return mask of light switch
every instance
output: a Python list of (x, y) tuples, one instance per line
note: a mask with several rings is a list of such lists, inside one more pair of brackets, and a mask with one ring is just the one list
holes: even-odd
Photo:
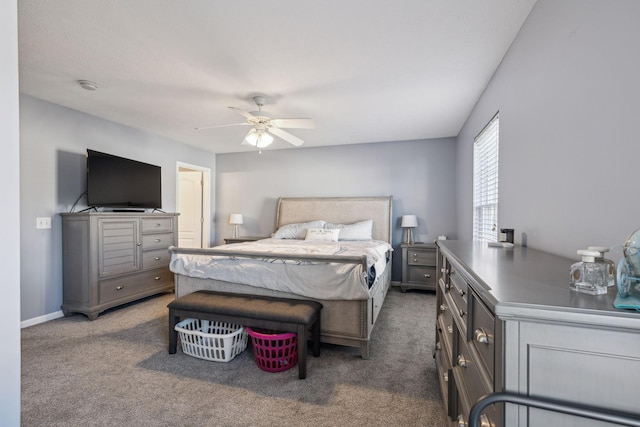
[(49, 217), (40, 217), (36, 218), (36, 229), (51, 229), (51, 218)]

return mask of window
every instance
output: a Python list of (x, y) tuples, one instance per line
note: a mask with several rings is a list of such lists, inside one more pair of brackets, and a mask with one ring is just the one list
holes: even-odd
[(498, 241), (498, 182), (499, 138), (499, 114), (498, 112), (476, 137), (474, 141), (473, 180), (473, 240), (488, 241)]

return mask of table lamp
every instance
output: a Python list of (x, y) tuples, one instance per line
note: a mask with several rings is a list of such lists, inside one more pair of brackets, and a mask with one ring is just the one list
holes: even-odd
[(238, 225), (244, 224), (243, 223), (243, 218), (242, 214), (231, 214), (229, 220), (229, 224), (233, 225), (234, 227), (233, 234), (232, 238), (237, 238), (239, 237), (238, 232)]
[(412, 228), (417, 227), (418, 224), (416, 215), (402, 215), (401, 227), (407, 229), (406, 239), (405, 243), (409, 244), (413, 244)]

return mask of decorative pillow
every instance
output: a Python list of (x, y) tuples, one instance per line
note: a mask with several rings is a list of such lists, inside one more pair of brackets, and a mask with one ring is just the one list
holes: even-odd
[(326, 222), (322, 220), (315, 220), (310, 222), (302, 223), (298, 223), (288, 224), (279, 228), (272, 236), (272, 238), (277, 239), (305, 239), (307, 232), (308, 228), (323, 228)]
[(333, 224), (329, 223), (325, 224), (325, 228), (330, 229), (336, 228), (340, 230), (339, 240), (372, 240), (372, 234), (373, 220), (364, 220), (351, 224)]
[(326, 241), (337, 242), (340, 231), (340, 229), (329, 229), (309, 228), (307, 232), (305, 240), (309, 240)]

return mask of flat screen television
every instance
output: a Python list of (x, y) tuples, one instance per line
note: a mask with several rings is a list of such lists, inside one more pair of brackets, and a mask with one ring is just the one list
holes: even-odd
[(162, 208), (161, 193), (161, 167), (108, 154), (92, 150), (87, 150), (87, 206), (92, 207), (97, 207), (139, 209), (158, 209)]

